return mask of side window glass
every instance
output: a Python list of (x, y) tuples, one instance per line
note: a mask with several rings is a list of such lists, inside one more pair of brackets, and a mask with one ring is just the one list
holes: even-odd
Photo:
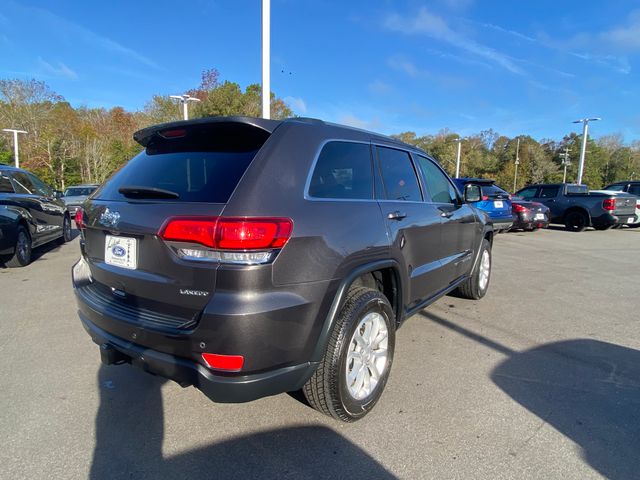
[(457, 202), (457, 196), (455, 188), (440, 168), (427, 158), (422, 156), (417, 156), (419, 164), (424, 176), (427, 189), (433, 202), (440, 203), (448, 203), (453, 204)]
[(43, 196), (53, 196), (53, 190), (36, 176), (32, 174), (29, 174), (29, 178), (30, 178), (38, 193)]
[(410, 201), (422, 201), (422, 196), (414, 168), (410, 156), (407, 152), (390, 148), (382, 147), (376, 147), (378, 156), (379, 168), (382, 179), (383, 186), (380, 198), (389, 200)]
[(0, 173), (0, 193), (14, 193), (14, 188), (9, 178), (5, 175)]
[(628, 190), (628, 193), (635, 195), (640, 195), (640, 185), (631, 185)]
[(518, 195), (516, 196), (522, 197), (522, 198), (527, 200), (533, 198), (535, 198), (537, 189), (537, 187), (533, 187), (535, 188), (529, 188), (522, 190), (516, 194)]
[(31, 194), (35, 193), (35, 189), (31, 181), (28, 176), (21, 172), (14, 172), (12, 181), (13, 179), (14, 188), (16, 193), (25, 194)]
[(356, 199), (373, 199), (373, 185), (370, 144), (334, 141), (326, 144), (321, 151), (312, 176), (309, 188), (309, 196), (317, 198)]
[(540, 194), (540, 198), (554, 198), (558, 195), (559, 189), (559, 187), (555, 186), (557, 187), (542, 187), (541, 190)]

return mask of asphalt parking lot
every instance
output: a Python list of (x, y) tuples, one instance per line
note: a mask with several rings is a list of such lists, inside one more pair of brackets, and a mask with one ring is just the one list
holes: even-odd
[(640, 228), (575, 234), (554, 230), (499, 235), (494, 244), (494, 267), (489, 294), (479, 303), (448, 296), (413, 318), (398, 332), (395, 362), (385, 394), (372, 414), (356, 424), (340, 424), (316, 412), (287, 394), (233, 406), (213, 403), (193, 388), (186, 389), (125, 366), (101, 367), (98, 351), (78, 322), (69, 274), (78, 254), (78, 242), (39, 251), (37, 261), (23, 269), (0, 269), (0, 434), (0, 479), (215, 478), (365, 478), (553, 478), (572, 479), (601, 478), (628, 479), (640, 477)]

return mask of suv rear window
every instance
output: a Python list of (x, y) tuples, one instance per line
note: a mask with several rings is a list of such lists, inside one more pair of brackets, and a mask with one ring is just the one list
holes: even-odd
[(318, 158), (309, 187), (309, 196), (316, 198), (359, 199), (373, 199), (373, 181), (370, 148), (369, 144), (337, 141), (327, 142), (323, 148)]
[(488, 185), (482, 185), (481, 187), (483, 195), (492, 198), (508, 198), (509, 196), (508, 192), (493, 184)]
[(200, 125), (179, 130), (180, 136), (176, 138), (167, 138), (157, 135), (147, 144), (147, 148), (131, 160), (104, 185), (95, 196), (97, 200), (127, 201), (126, 197), (118, 191), (123, 187), (137, 187), (166, 190), (179, 195), (167, 201), (177, 202), (226, 203), (246, 170), (258, 151), (269, 136), (266, 132), (243, 124), (221, 124), (216, 126)]

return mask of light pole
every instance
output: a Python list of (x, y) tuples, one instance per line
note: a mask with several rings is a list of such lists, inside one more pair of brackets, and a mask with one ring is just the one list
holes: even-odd
[(13, 134), (14, 148), (14, 154), (15, 164), (16, 168), (19, 168), (19, 156), (18, 135), (19, 133), (26, 134), (29, 132), (21, 130), (13, 129), (3, 129), (3, 131), (8, 132), (12, 132)]
[(516, 158), (514, 163), (515, 167), (514, 180), (513, 192), (515, 193), (517, 187), (517, 183), (518, 167), (520, 163), (519, 160), (519, 150), (520, 138), (517, 138)]
[(262, 117), (266, 119), (270, 119), (270, 0), (262, 0)]
[(177, 99), (182, 106), (183, 112), (183, 119), (188, 121), (188, 102), (200, 102), (200, 100), (187, 94), (181, 95), (170, 95), (170, 98)]
[(570, 164), (569, 157), (569, 151), (568, 147), (565, 147), (565, 152), (558, 155), (562, 158), (562, 160), (561, 164), (564, 168), (563, 179), (563, 183), (566, 183), (567, 169), (567, 168)]
[(594, 116), (594, 118), (586, 118), (577, 120), (572, 123), (582, 123), (583, 125), (582, 145), (578, 170), (577, 184), (580, 185), (582, 184), (582, 179), (583, 175), (586, 152), (587, 139), (588, 133), (588, 125), (590, 121), (597, 121), (602, 119)]
[(461, 158), (461, 145), (462, 139), (458, 137), (455, 141), (457, 142), (457, 148), (456, 167), (456, 171), (455, 178), (459, 178), (460, 174)]

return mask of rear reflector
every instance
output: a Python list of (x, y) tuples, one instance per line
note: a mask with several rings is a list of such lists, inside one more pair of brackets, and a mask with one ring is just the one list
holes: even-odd
[(613, 198), (608, 198), (603, 201), (603, 208), (606, 210), (611, 211), (615, 210), (615, 199)]
[(180, 217), (169, 219), (161, 229), (159, 234), (162, 239), (171, 241), (197, 243), (212, 248), (222, 250), (258, 250), (282, 248), (291, 236), (293, 225), (292, 220), (287, 218), (237, 218), (215, 217)]
[(234, 372), (240, 371), (244, 363), (244, 357), (240, 355), (225, 355), (206, 353), (202, 353), (202, 357), (208, 367), (213, 369)]

